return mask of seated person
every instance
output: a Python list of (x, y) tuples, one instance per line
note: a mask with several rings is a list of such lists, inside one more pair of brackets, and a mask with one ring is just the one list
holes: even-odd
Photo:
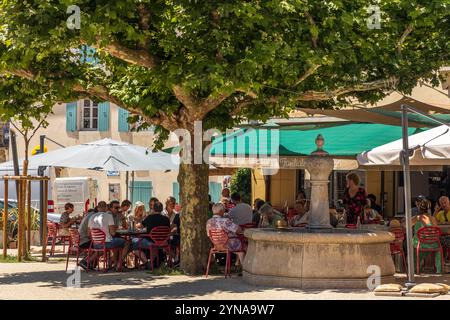
[(259, 211), (261, 207), (265, 204), (264, 200), (257, 198), (254, 202), (253, 214), (252, 219), (252, 223), (254, 223), (257, 227), (259, 224), (261, 216)]
[(121, 215), (126, 217), (129, 213), (130, 209), (132, 205), (131, 201), (127, 200), (123, 200), (120, 206), (120, 210)]
[[(96, 214), (95, 210), (93, 209), (89, 209), (87, 213), (81, 221), (78, 231), (79, 231), (80, 238), (79, 247), (83, 249), (87, 249), (90, 247), (91, 243), (90, 234), (89, 235), (88, 225), (89, 221), (94, 214)], [(94, 252), (94, 253), (90, 255), (90, 262), (89, 264), (91, 269), (95, 269), (95, 262), (98, 256), (97, 252)], [(87, 257), (85, 257), (85, 258), (81, 260), (79, 264), (83, 269), (87, 270)]]
[(173, 259), (175, 265), (179, 265), (179, 261), (180, 235), (180, 214), (181, 213), (177, 212), (170, 218), (171, 237), (170, 238), (171, 252), (172, 256), (171, 259)]
[(434, 215), (433, 215), (437, 220), (439, 224), (449, 224), (450, 222), (450, 201), (448, 197), (446, 196), (442, 196), (441, 198), (440, 196), (438, 203), (437, 203), (435, 208)]
[[(245, 244), (237, 235), (243, 233), (242, 229), (229, 218), (224, 218), (225, 208), (222, 203), (217, 203), (212, 206), (213, 213), (213, 217), (208, 220), (206, 226), (207, 233), (209, 236), (209, 230), (213, 229), (217, 229), (224, 230), (228, 235), (229, 239), (227, 243), (228, 249), (233, 252), (236, 251), (246, 251)], [(244, 252), (237, 252), (240, 263), (242, 263), (244, 258)], [(237, 260), (236, 264), (239, 262)]]
[[(125, 240), (121, 238), (114, 237), (118, 228), (115, 224), (112, 214), (108, 210), (108, 205), (103, 201), (98, 202), (98, 213), (92, 215), (88, 223), (88, 230), (90, 235), (92, 229), (96, 228), (102, 230), (105, 234), (105, 244), (106, 248), (113, 248), (118, 250), (122, 250), (122, 256), (125, 256), (127, 252), (125, 249)], [(119, 268), (122, 266), (118, 266), (118, 255), (114, 254), (114, 258), (113, 267)], [(100, 248), (99, 244), (96, 248)]]
[(309, 221), (309, 211), (302, 214), (299, 214), (294, 217), (291, 222), (291, 226), (294, 227), (302, 227), (308, 225)]
[(121, 228), (126, 229), (128, 228), (127, 219), (125, 214), (126, 213), (121, 211), (121, 207), (120, 202), (116, 200), (112, 200), (109, 205), (109, 210), (113, 218), (115, 224), (117, 228)]
[[(162, 213), (164, 208), (162, 203), (158, 201), (154, 203), (153, 209), (153, 213), (147, 216), (142, 222), (142, 223), (137, 225), (138, 228), (142, 227), (146, 228), (148, 234), (150, 234), (153, 229), (160, 226), (165, 226), (170, 228), (170, 221), (168, 217)], [(152, 241), (149, 237), (142, 237), (140, 238), (133, 238), (132, 243), (134, 254), (140, 258), (143, 263), (142, 267), (147, 265), (148, 259), (145, 253), (141, 251), (141, 255), (139, 257), (139, 242), (141, 247), (147, 248), (151, 245)]]
[(336, 209), (333, 204), (329, 209), (330, 219), (330, 224), (335, 228), (336, 228), (338, 224), (338, 220), (337, 216), (338, 214)]
[(259, 209), (261, 217), (259, 227), (275, 227), (277, 226), (277, 222), (281, 220), (284, 220), (284, 218), (278, 211), (274, 210), (272, 206), (268, 203), (266, 203)]
[(375, 221), (379, 221), (383, 219), (382, 218), (376, 210), (372, 208), (371, 203), (372, 202), (368, 199), (367, 198), (367, 203), (364, 207), (363, 215), (363, 219), (364, 223), (371, 223)]
[(129, 219), (131, 219), (137, 224), (142, 223), (146, 216), (145, 208), (145, 204), (143, 202), (139, 201), (138, 200), (135, 204), (135, 206), (133, 212), (134, 213), (129, 216)]
[(306, 197), (306, 193), (302, 190), (297, 194), (297, 197), (295, 203), (295, 207), (294, 207), (297, 213), (302, 215), (308, 211), (309, 211), (309, 203)]
[(59, 235), (64, 236), (70, 236), (70, 234), (69, 230), (70, 226), (76, 222), (77, 222), (77, 219), (69, 217), (74, 211), (74, 205), (71, 203), (66, 203), (64, 207), (65, 211), (61, 214), (59, 226)]
[[(426, 227), (433, 226), (437, 226), (437, 220), (432, 216), (428, 213), (429, 205), (429, 200), (422, 200), (418, 202), (419, 215), (412, 217), (413, 231), (413, 246), (416, 250), (419, 241), (418, 236), (418, 232), (421, 228)], [(435, 258), (436, 272), (441, 274), (442, 270), (441, 258), (442, 260), (443, 258), (440, 253), (436, 253)], [(421, 244), (421, 247), (427, 249), (435, 249), (439, 246), (435, 243), (430, 244)], [(419, 256), (420, 260), (423, 262), (426, 256), (426, 252), (421, 252)], [(416, 254), (414, 254), (414, 266), (416, 266)]]
[(376, 197), (374, 194), (369, 194), (367, 197), (368, 201), (369, 199), (371, 203), (371, 208), (375, 210), (381, 215), (382, 213), (381, 206), (376, 203), (377, 198)]

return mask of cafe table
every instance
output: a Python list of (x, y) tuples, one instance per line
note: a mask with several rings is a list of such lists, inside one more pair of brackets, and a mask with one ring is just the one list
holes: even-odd
[[(126, 229), (120, 229), (116, 231), (116, 235), (123, 238), (128, 242), (129, 242), (131, 247), (131, 238), (141, 236), (149, 233), (147, 231), (146, 229), (132, 229), (134, 230)], [(134, 263), (136, 261), (135, 258), (131, 258), (127, 253), (126, 261), (125, 262), (127, 266), (131, 266), (129, 265), (131, 264), (129, 258), (134, 259)]]
[(147, 234), (147, 231), (144, 229), (132, 229), (134, 230), (126, 229), (120, 229), (116, 231), (116, 234), (121, 237), (129, 239), (129, 238), (134, 237), (138, 237), (142, 235)]

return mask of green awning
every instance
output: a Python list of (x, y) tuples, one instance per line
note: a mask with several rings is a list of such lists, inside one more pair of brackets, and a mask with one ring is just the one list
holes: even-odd
[[(402, 128), (398, 126), (366, 123), (352, 123), (348, 124), (334, 124), (330, 126), (311, 129), (310, 127), (305, 130), (299, 126), (293, 128), (285, 127), (273, 128), (241, 129), (229, 135), (216, 138), (211, 149), (211, 155), (216, 156), (227, 155), (228, 157), (241, 156), (268, 156), (276, 154), (278, 152), (280, 156), (301, 156), (308, 155), (316, 149), (315, 140), (318, 134), (322, 134), (325, 140), (324, 148), (330, 155), (343, 157), (354, 156), (364, 151), (401, 138), (402, 132)], [(424, 129), (410, 128), (409, 135), (424, 131)]]

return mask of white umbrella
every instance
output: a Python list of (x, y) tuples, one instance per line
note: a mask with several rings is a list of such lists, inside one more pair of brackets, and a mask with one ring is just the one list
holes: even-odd
[[(147, 148), (122, 142), (115, 141), (111, 139), (105, 139), (97, 141), (91, 142), (60, 149), (37, 155), (29, 158), (29, 168), (36, 168), (40, 166), (63, 167), (70, 168), (91, 169), (107, 171), (137, 171), (160, 170), (178, 170), (180, 162), (179, 156), (161, 152), (153, 152)], [(13, 168), (12, 161), (0, 164), (0, 170), (5, 170)]]
[[(409, 147), (411, 151), (410, 158), (410, 165), (415, 166), (442, 165), (450, 164), (450, 126), (443, 125), (408, 137)], [(401, 159), (400, 153), (403, 148), (402, 138), (390, 143), (382, 145), (371, 150), (363, 152), (357, 156), (358, 163), (363, 166), (395, 165), (401, 165), (400, 159)]]

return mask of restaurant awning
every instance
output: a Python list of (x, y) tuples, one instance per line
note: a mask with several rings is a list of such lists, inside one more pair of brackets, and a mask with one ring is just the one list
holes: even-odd
[[(316, 149), (315, 140), (318, 134), (322, 134), (325, 140), (325, 145), (324, 149), (332, 156), (338, 158), (354, 158), (358, 154), (365, 150), (369, 150), (378, 146), (401, 138), (401, 127), (381, 124), (363, 123), (351, 123), (349, 124), (333, 124), (326, 126), (322, 126), (311, 128), (310, 126), (282, 127), (276, 127), (249, 129), (240, 129), (233, 133), (215, 140), (211, 149), (211, 156), (218, 157), (225, 155), (230, 157), (235, 156), (266, 157), (271, 155), (288, 156), (304, 156), (308, 155)], [(423, 131), (423, 129), (409, 128), (409, 135)]]

